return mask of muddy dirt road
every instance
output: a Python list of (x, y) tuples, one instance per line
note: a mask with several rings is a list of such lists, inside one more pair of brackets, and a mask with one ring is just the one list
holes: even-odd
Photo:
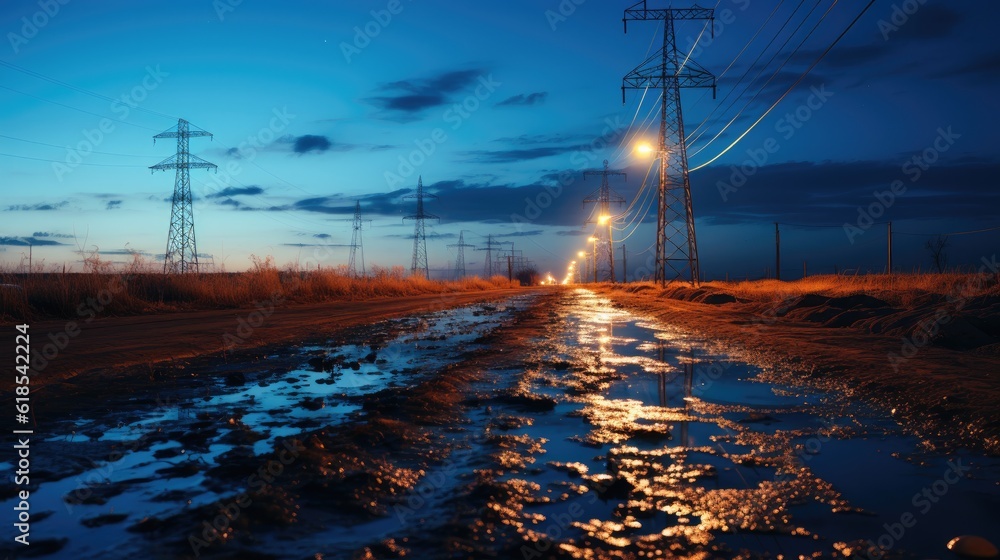
[[(415, 314), (354, 328), (325, 340), (269, 346), (266, 352), (227, 359), (180, 360), (153, 368), (144, 383), (132, 382), (124, 389), (53, 391), (38, 414), (52, 413), (33, 446), (32, 553), (50, 558), (570, 558), (609, 559), (666, 558), (878, 557), (871, 547), (882, 546), (885, 558), (950, 557), (945, 544), (957, 535), (976, 534), (1000, 542), (1000, 460), (970, 452), (936, 453), (898, 424), (887, 411), (808, 384), (781, 385), (765, 372), (719, 353), (712, 344), (583, 289), (510, 295), (442, 311)], [(5, 493), (1, 509), (11, 512), (17, 499)], [(24, 554), (4, 543), (3, 553)]]
[[(349, 327), (407, 314), (427, 313), (455, 306), (519, 293), (524, 290), (495, 290), (480, 292), (450, 293), (313, 304), (288, 304), (278, 301), (263, 301), (251, 308), (168, 313), (149, 316), (101, 317), (89, 307), (87, 313), (71, 320), (51, 320), (29, 324), (34, 339), (33, 369), (40, 373), (32, 380), (35, 388), (89, 371), (105, 370), (229, 351), (238, 351), (263, 345), (308, 339)], [(14, 363), (13, 346), (0, 344), (0, 363)], [(5, 378), (0, 383), (0, 388), (7, 390), (12, 382)]]

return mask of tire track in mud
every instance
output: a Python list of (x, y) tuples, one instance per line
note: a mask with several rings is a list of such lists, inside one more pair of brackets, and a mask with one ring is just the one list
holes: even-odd
[[(179, 558), (344, 558), (368, 560), (398, 558), (580, 558), (597, 560), (672, 557), (703, 558), (770, 558), (744, 550), (779, 550), (790, 542), (810, 544), (815, 538), (790, 511), (810, 503), (807, 519), (824, 510), (864, 521), (860, 511), (811, 470), (809, 443), (861, 434), (894, 436), (891, 428), (864, 427), (870, 420), (827, 398), (803, 401), (800, 394), (739, 393), (762, 399), (755, 405), (722, 402), (665, 388), (659, 401), (642, 391), (643, 379), (675, 379), (679, 367), (698, 361), (680, 349), (691, 343), (666, 327), (643, 321), (584, 291), (559, 290), (536, 294), (529, 304), (508, 310), (499, 324), (466, 343), (447, 346), (449, 338), (472, 336), (458, 322), (426, 326), (426, 318), (412, 317), (398, 331), (419, 333), (411, 341), (425, 352), (403, 382), (342, 398), (358, 409), (341, 420), (275, 439), (272, 450), (260, 456), (238, 446), (199, 470), (220, 498), (167, 515), (128, 520), (128, 532), (138, 536), (119, 548), (120, 557)], [(398, 335), (394, 328), (374, 337), (371, 329), (340, 337), (325, 354), (312, 348), (296, 355), (320, 369), (352, 360)], [(727, 365), (708, 375), (704, 390), (725, 385), (736, 369)], [(822, 418), (838, 415), (851, 421), (824, 432)], [(834, 547), (860, 544), (828, 541), (815, 546), (831, 558)], [(476, 313), (497, 313), (504, 302), (478, 306)], [(229, 426), (230, 437), (249, 434), (238, 426)], [(688, 430), (704, 442), (690, 444)]]
[[(475, 339), (473, 347), (458, 352), (455, 361), (439, 367), (417, 365), (420, 372), (416, 382), (389, 387), (351, 399), (361, 407), (348, 421), (279, 440), (273, 453), (254, 457), (241, 452), (222, 456), (206, 474), (219, 487), (237, 487), (264, 480), (254, 491), (233, 495), (171, 517), (146, 519), (128, 529), (144, 535), (149, 547), (142, 552), (169, 551), (164, 558), (260, 558), (311, 557), (319, 552), (333, 558), (364, 557), (371, 550), (403, 550), (409, 532), (424, 532), (433, 511), (438, 510), (460, 482), (452, 473), (489, 465), (469, 450), (474, 439), (465, 430), (465, 411), (476, 401), (470, 388), (483, 379), (487, 369), (507, 362), (518, 368), (510, 336), (522, 330), (523, 321), (541, 304), (534, 301), (527, 310), (515, 311), (500, 326)], [(213, 526), (212, 520), (228, 514), (235, 511), (234, 519)], [(269, 481), (260, 475), (260, 465), (273, 466)], [(433, 351), (437, 335), (419, 341)], [(497, 312), (497, 305), (481, 305), (484, 314)], [(438, 542), (434, 547), (451, 546)]]

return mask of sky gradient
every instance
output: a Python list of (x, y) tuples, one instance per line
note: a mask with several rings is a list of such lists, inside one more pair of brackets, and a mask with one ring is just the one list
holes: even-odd
[[(410, 266), (413, 201), (403, 199), (421, 176), (428, 191), (437, 195), (425, 208), (442, 219), (428, 225), (428, 254), (433, 277), (450, 275), (458, 236), (481, 246), (489, 233), (521, 250), (543, 271), (560, 277), (592, 231), (583, 201), (600, 183), (581, 174), (606, 160), (629, 175), (612, 186), (628, 200), (613, 235), (628, 246), (630, 276), (647, 274), (655, 222), (649, 189), (640, 189), (651, 163), (633, 152), (635, 141), (656, 139), (656, 92), (629, 91), (622, 105), (621, 78), (653, 52), (663, 37), (654, 23), (632, 22), (622, 34), (622, 11), (634, 2), (515, 0), (494, 5), (411, 0), (340, 3), (235, 1), (98, 2), (4, 3), (0, 27), (7, 37), (0, 60), (0, 160), (5, 178), (0, 201), (0, 262), (10, 269), (21, 265), (30, 243), (36, 264), (81, 270), (80, 249), (120, 261), (136, 250), (154, 261), (164, 253), (174, 175), (147, 169), (175, 152), (175, 143), (151, 138), (184, 118), (215, 137), (191, 139), (191, 152), (219, 166), (218, 172), (192, 170), (198, 248), (204, 262), (235, 271), (251, 265), (251, 255), (273, 255), (278, 264), (308, 260), (323, 245), (323, 266), (346, 264), (355, 200), (372, 224), (364, 232), (366, 264)], [(717, 98), (703, 90), (684, 90), (683, 104), (703, 278), (760, 277), (774, 262), (774, 221), (781, 222), (784, 277), (800, 276), (803, 260), (811, 272), (884, 269), (887, 219), (894, 223), (896, 268), (907, 271), (932, 263), (922, 244), (933, 234), (1000, 227), (995, 103), (1000, 83), (1000, 49), (989, 26), (1000, 14), (1000, 4), (970, 1), (877, 1), (824, 57), (819, 58), (867, 2), (718, 0), (714, 36), (699, 22), (677, 23), (678, 45), (719, 78)], [(1000, 230), (950, 237), (949, 264), (974, 266), (997, 252)], [(468, 271), (481, 272), (483, 252), (466, 251)], [(819, 59), (814, 68), (762, 119), (762, 115)], [(728, 151), (721, 153), (759, 119), (759, 123)]]

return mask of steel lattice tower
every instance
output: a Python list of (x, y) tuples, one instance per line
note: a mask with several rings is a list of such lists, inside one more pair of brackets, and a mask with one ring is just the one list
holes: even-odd
[(588, 223), (596, 222), (598, 226), (596, 233), (598, 248), (597, 252), (598, 256), (597, 269), (599, 275), (603, 264), (607, 266), (604, 276), (605, 281), (616, 282), (615, 274), (614, 255), (612, 240), (613, 217), (610, 209), (611, 203), (623, 204), (626, 200), (610, 188), (608, 176), (618, 176), (627, 177), (625, 172), (609, 170), (609, 160), (603, 160), (603, 171), (584, 171), (584, 179), (591, 175), (601, 175), (602, 181), (600, 188), (583, 200), (584, 204), (596, 202), (598, 210), (598, 220), (588, 220)]
[(161, 138), (177, 138), (177, 153), (149, 168), (153, 171), (160, 170), (176, 169), (175, 185), (172, 200), (172, 208), (166, 250), (164, 260), (164, 273), (175, 273), (198, 272), (198, 253), (196, 243), (191, 189), (189, 172), (191, 168), (208, 168), (217, 169), (216, 165), (189, 153), (189, 137), (212, 137), (211, 133), (198, 129), (192, 130), (188, 122), (179, 118), (177, 126), (154, 136), (154, 140)]
[(464, 251), (465, 247), (475, 247), (474, 245), (464, 243), (464, 231), (460, 231), (460, 236), (457, 244), (448, 245), (448, 247), (458, 247), (458, 254), (455, 263), (455, 274), (457, 279), (465, 278), (466, 274), (466, 269)]
[(364, 255), (362, 235), (363, 223), (366, 221), (370, 223), (372, 221), (362, 219), (361, 214), (360, 201), (356, 201), (356, 206), (353, 220), (352, 221), (352, 238), (350, 246), (350, 250), (348, 266), (348, 275), (353, 278), (358, 276), (356, 265), (356, 253), (360, 248), (361, 258), (361, 276), (366, 276), (366, 270), (364, 262)]
[(716, 84), (714, 75), (689, 58), (682, 59), (676, 45), (675, 22), (689, 20), (714, 20), (714, 10), (696, 7), (685, 9), (648, 9), (646, 0), (642, 0), (624, 11), (623, 22), (627, 30), (627, 21), (664, 21), (663, 45), (660, 51), (627, 74), (623, 79), (622, 91), (624, 103), (625, 89), (658, 88), (662, 90), (661, 105), (661, 121), (657, 155), (660, 159), (656, 244), (656, 267), (653, 278), (663, 285), (667, 280), (667, 266), (672, 270), (671, 281), (684, 278), (685, 267), (690, 271), (690, 282), (695, 285), (700, 284), (700, 269), (697, 248), (680, 93), (681, 88), (712, 88), (714, 97)]
[(429, 278), (429, 270), (426, 243), (425, 220), (430, 219), (439, 219), (436, 215), (429, 214), (424, 211), (424, 198), (438, 198), (434, 194), (426, 194), (423, 189), (422, 181), (422, 177), (418, 177), (418, 184), (416, 193), (402, 197), (405, 199), (416, 199), (417, 204), (416, 213), (412, 215), (404, 217), (404, 221), (411, 218), (415, 222), (413, 251), (411, 269), (411, 274), (416, 275), (418, 270), (422, 269), (425, 278)]
[(486, 259), (484, 267), (484, 274), (486, 279), (490, 278), (497, 273), (496, 272), (494, 267), (493, 254), (494, 248), (499, 248), (502, 244), (502, 243), (494, 241), (492, 233), (487, 238), (486, 248), (477, 248), (476, 251), (486, 251)]

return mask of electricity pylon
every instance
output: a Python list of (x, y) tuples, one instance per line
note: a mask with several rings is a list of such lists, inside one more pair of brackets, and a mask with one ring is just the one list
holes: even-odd
[(583, 200), (584, 204), (596, 202), (598, 211), (597, 220), (588, 220), (587, 224), (597, 222), (596, 238), (598, 246), (595, 250), (598, 257), (596, 265), (598, 273), (594, 276), (601, 276), (602, 264), (607, 266), (603, 276), (606, 281), (616, 282), (615, 274), (614, 255), (612, 240), (613, 217), (610, 207), (612, 203), (616, 203), (620, 206), (625, 202), (624, 198), (610, 188), (608, 176), (618, 176), (627, 177), (625, 172), (609, 170), (609, 160), (603, 160), (603, 171), (584, 171), (584, 179), (590, 175), (601, 175), (602, 181), (600, 188)]
[(164, 258), (164, 273), (175, 273), (198, 272), (198, 253), (196, 245), (193, 210), (189, 170), (193, 168), (206, 168), (217, 169), (216, 165), (189, 153), (189, 137), (212, 137), (211, 133), (198, 129), (192, 130), (188, 122), (182, 118), (175, 127), (154, 136), (154, 141), (159, 138), (177, 138), (177, 153), (149, 168), (153, 171), (160, 170), (176, 169), (175, 184), (172, 200), (172, 206), (166, 251)]
[(466, 277), (466, 269), (464, 251), (465, 247), (476, 247), (472, 244), (466, 244), (464, 241), (464, 232), (460, 230), (460, 236), (457, 244), (448, 245), (449, 248), (454, 247), (458, 247), (458, 254), (455, 263), (455, 273), (456, 279), (460, 279)]
[(430, 219), (435, 219), (439, 220), (439, 217), (429, 214), (424, 211), (424, 198), (437, 198), (436, 195), (423, 193), (422, 176), (418, 178), (418, 184), (416, 193), (404, 196), (403, 199), (416, 199), (417, 205), (415, 214), (403, 218), (403, 220), (412, 219), (415, 223), (413, 251), (411, 269), (411, 274), (416, 275), (418, 270), (422, 270), (424, 277), (429, 278), (428, 256), (427, 255), (426, 243), (425, 220)]
[(627, 21), (664, 21), (663, 44), (662, 49), (623, 77), (622, 94), (624, 103), (626, 89), (658, 88), (662, 90), (661, 105), (661, 119), (658, 149), (658, 156), (660, 160), (655, 264), (654, 279), (661, 284), (666, 284), (668, 265), (672, 273), (671, 281), (684, 278), (685, 268), (689, 270), (691, 284), (700, 284), (700, 269), (697, 248), (680, 93), (681, 88), (712, 88), (714, 97), (716, 85), (715, 77), (707, 70), (677, 51), (675, 22), (690, 20), (714, 20), (714, 10), (697, 7), (685, 9), (648, 9), (646, 0), (642, 0), (624, 11), (623, 22), (627, 31)]
[(494, 241), (492, 233), (487, 236), (486, 247), (475, 249), (478, 251), (486, 251), (486, 258), (484, 268), (484, 274), (486, 279), (488, 279), (499, 272), (495, 268), (493, 257), (493, 253), (494, 249), (499, 249), (503, 243)]
[(348, 275), (353, 278), (358, 277), (356, 265), (356, 253), (360, 248), (361, 276), (366, 276), (366, 271), (364, 261), (364, 255), (362, 233), (363, 223), (367, 221), (370, 225), (371, 220), (364, 220), (361, 216), (360, 201), (356, 201), (356, 206), (353, 220), (352, 221), (352, 238), (350, 246), (350, 251), (348, 267)]

